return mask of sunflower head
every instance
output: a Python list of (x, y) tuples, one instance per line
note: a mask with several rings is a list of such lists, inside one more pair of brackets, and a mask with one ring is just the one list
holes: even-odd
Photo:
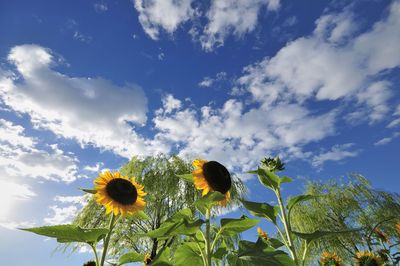
[(335, 253), (327, 252), (323, 252), (321, 255), (321, 259), (320, 261), (322, 266), (344, 266), (344, 264), (341, 258)]
[(150, 264), (152, 260), (150, 255), (148, 254), (146, 254), (144, 259), (143, 262), (143, 266), (149, 265)]
[(133, 176), (130, 180), (127, 176), (122, 175), (118, 172), (113, 173), (108, 171), (103, 173), (94, 181), (96, 193), (95, 196), (96, 202), (104, 206), (107, 214), (113, 212), (114, 216), (120, 214), (124, 216), (133, 214), (144, 209), (145, 205), (144, 196), (147, 194), (143, 191), (144, 187), (136, 182)]
[(230, 199), (230, 195), (229, 191), (232, 185), (231, 175), (230, 174), (226, 167), (219, 163), (220, 162), (201, 160), (198, 159), (193, 161), (194, 171), (192, 172), (194, 184), (197, 189), (202, 190), (202, 194), (203, 196), (207, 194), (211, 191), (217, 191), (225, 195), (225, 199), (220, 202), (220, 205), (225, 206)]
[(374, 232), (379, 239), (383, 242), (388, 243), (390, 242), (388, 235), (382, 231), (378, 228), (376, 228), (375, 227)]
[(359, 266), (382, 266), (383, 264), (383, 262), (381, 258), (377, 255), (371, 252), (367, 251), (361, 251), (356, 253), (356, 265)]
[(381, 249), (377, 251), (377, 253), (382, 260), (384, 263), (385, 261), (385, 263), (389, 261), (389, 257), (390, 255), (388, 251), (384, 249)]
[(266, 240), (268, 240), (269, 237), (268, 234), (259, 227), (257, 229), (258, 235), (262, 238)]

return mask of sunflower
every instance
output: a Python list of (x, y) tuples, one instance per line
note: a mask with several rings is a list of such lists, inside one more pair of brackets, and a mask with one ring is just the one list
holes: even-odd
[(356, 253), (356, 265), (359, 266), (382, 266), (383, 264), (383, 262), (381, 258), (377, 255), (371, 252), (367, 251), (361, 251)]
[(268, 240), (269, 237), (268, 234), (259, 227), (258, 226), (257, 231), (259, 236), (266, 240)]
[(193, 165), (195, 169), (192, 173), (195, 187), (199, 190), (202, 190), (202, 194), (203, 196), (207, 194), (211, 191), (217, 191), (224, 194), (225, 198), (219, 202), (221, 206), (226, 206), (226, 205), (230, 198), (230, 190), (232, 183), (230, 174), (226, 167), (218, 162), (197, 159), (193, 161)]
[(323, 252), (321, 256), (321, 265), (324, 266), (344, 266), (344, 264), (342, 260), (336, 253), (324, 252)]
[(143, 266), (149, 265), (150, 264), (152, 260), (150, 255), (148, 254), (146, 254), (144, 259), (143, 262)]
[(108, 214), (112, 212), (116, 215), (120, 214), (123, 216), (133, 214), (144, 209), (145, 205), (145, 202), (143, 198), (146, 194), (143, 190), (144, 187), (136, 182), (134, 176), (130, 179), (126, 176), (122, 175), (118, 172), (113, 173), (108, 171), (103, 173), (94, 181), (96, 193), (95, 196), (97, 203), (103, 205), (106, 209), (106, 213)]

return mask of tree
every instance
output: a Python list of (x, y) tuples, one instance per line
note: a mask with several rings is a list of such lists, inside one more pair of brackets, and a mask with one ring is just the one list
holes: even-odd
[[(111, 254), (116, 255), (121, 255), (129, 250), (144, 254), (145, 253), (150, 253), (151, 259), (155, 257), (160, 249), (167, 246), (174, 250), (174, 248), (181, 239), (173, 239), (161, 240), (157, 238), (150, 239), (142, 236), (147, 232), (158, 228), (171, 215), (184, 208), (191, 208), (194, 213), (193, 202), (200, 196), (193, 185), (180, 179), (175, 175), (190, 173), (193, 169), (191, 163), (184, 160), (176, 156), (170, 156), (160, 155), (158, 156), (141, 158), (139, 157), (133, 157), (129, 162), (121, 168), (121, 173), (130, 177), (135, 176), (138, 182), (144, 185), (147, 193), (146, 200), (146, 207), (145, 211), (147, 219), (142, 216), (125, 218), (125, 221), (117, 224), (111, 240)], [(106, 226), (108, 221), (101, 206), (97, 205), (93, 197), (74, 220), (74, 224), (79, 225), (86, 228)], [(234, 177), (231, 193), (231, 205), (238, 204), (238, 200), (245, 192), (245, 188), (242, 182), (238, 179)]]
[[(291, 222), (293, 227), (302, 232), (314, 232), (318, 230), (340, 231), (352, 228), (360, 228), (361, 230), (355, 232), (323, 238), (313, 242), (309, 249), (308, 262), (311, 264), (317, 260), (324, 251), (334, 252), (342, 258), (346, 263), (346, 265), (350, 265), (358, 251), (366, 250), (373, 251), (378, 244), (374, 241), (376, 228), (384, 232), (391, 238), (396, 238), (395, 224), (400, 218), (400, 196), (395, 193), (391, 193), (374, 189), (370, 185), (367, 179), (360, 175), (356, 174), (350, 174), (350, 181), (346, 182), (334, 179), (325, 183), (309, 181), (306, 186), (306, 194), (317, 195), (323, 195), (313, 200), (308, 201), (298, 205), (294, 209), (291, 216)], [(304, 247), (298, 245), (299, 250)]]

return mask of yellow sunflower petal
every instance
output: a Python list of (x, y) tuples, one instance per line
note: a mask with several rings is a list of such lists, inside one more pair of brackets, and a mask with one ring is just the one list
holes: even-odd
[(205, 160), (199, 159), (195, 159), (192, 163), (194, 167), (198, 168), (202, 168), (203, 166), (207, 161)]

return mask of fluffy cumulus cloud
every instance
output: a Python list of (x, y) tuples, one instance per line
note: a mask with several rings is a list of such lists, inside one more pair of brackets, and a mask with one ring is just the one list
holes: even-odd
[(400, 32), (396, 29), (400, 28), (400, 2), (396, 1), (391, 5), (388, 17), (378, 21), (371, 29), (353, 37), (357, 25), (352, 19), (351, 13), (331, 14), (325, 15), (316, 21), (316, 27), (314, 33), (309, 36), (299, 38), (289, 43), (284, 47), (272, 58), (267, 58), (245, 68), (245, 74), (238, 81), (238, 86), (234, 89), (233, 93), (249, 92), (255, 101), (270, 104), (281, 100), (289, 101), (304, 102), (308, 100), (323, 101), (351, 100), (356, 102), (356, 110), (349, 116), (349, 120), (359, 120), (366, 118), (372, 123), (380, 121), (390, 109), (387, 106), (387, 102), (391, 95), (391, 84), (382, 73), (388, 71), (400, 65), (400, 50), (395, 48), (400, 41)]
[[(135, 0), (135, 7), (139, 14), (138, 18), (146, 34), (151, 38), (155, 40), (159, 39), (160, 31), (163, 30), (171, 35), (184, 23), (190, 21), (196, 21), (189, 32), (192, 36), (194, 40), (200, 41), (202, 48), (206, 51), (211, 51), (218, 47), (223, 45), (226, 38), (232, 34), (237, 37), (241, 37), (247, 33), (253, 31), (257, 24), (259, 14), (262, 8), (264, 8), (269, 11), (275, 11), (279, 9), (280, 5), (280, 0), (225, 0), (227, 1), (212, 0), (209, 10), (204, 12), (194, 7), (194, 0), (165, 0), (161, 1), (149, 0)], [(205, 25), (200, 25), (198, 18), (206, 20)]]
[[(396, 30), (400, 25), (400, 2), (394, 2), (391, 6), (387, 17), (375, 23), (372, 28), (359, 33), (359, 26), (354, 22), (352, 14), (348, 11), (338, 14), (326, 14), (317, 20), (315, 30), (311, 35), (294, 40), (278, 51), (276, 55), (262, 60), (244, 68), (243, 76), (238, 79), (231, 95), (243, 96), (225, 101), (224, 107), (204, 106), (199, 109), (191, 107), (177, 109), (167, 114), (159, 111), (154, 119), (155, 129), (159, 131), (156, 138), (180, 151), (180, 155), (190, 157), (202, 156), (222, 161), (230, 167), (244, 166), (245, 171), (257, 159), (269, 154), (279, 153), (287, 158), (293, 157), (307, 159), (316, 167), (321, 167), (325, 161), (338, 161), (358, 155), (361, 151), (354, 148), (353, 144), (338, 144), (319, 153), (307, 151), (307, 144), (320, 141), (331, 135), (337, 134), (337, 121), (343, 117), (348, 121), (352, 119), (372, 123), (382, 121), (390, 110), (388, 102), (392, 94), (392, 85), (383, 73), (400, 65), (400, 51), (389, 48), (381, 40), (388, 38), (390, 43), (400, 43), (400, 32)], [(336, 104), (314, 109), (317, 103), (329, 101)], [(212, 84), (212, 78), (204, 79), (206, 85)], [(252, 101), (246, 101), (242, 94), (249, 95)], [(373, 53), (371, 46), (380, 51), (389, 51)]]
[(360, 150), (356, 149), (354, 149), (354, 144), (352, 143), (345, 143), (347, 144), (335, 145), (329, 150), (328, 151), (324, 151), (312, 157), (312, 165), (316, 167), (320, 167), (327, 161), (340, 161), (346, 158), (356, 157), (359, 154)]
[(128, 158), (133, 154), (139, 154), (157, 152), (153, 150), (149, 151), (148, 147), (160, 148), (160, 145), (153, 145), (152, 141), (144, 140), (132, 130), (132, 125), (141, 126), (146, 122), (147, 100), (142, 89), (136, 85), (117, 86), (107, 80), (100, 78), (71, 77), (56, 71), (52, 68), (57, 62), (51, 51), (40, 46), (34, 45), (23, 45), (12, 48), (8, 56), (9, 62), (16, 67), (17, 73), (3, 76), (0, 80), (0, 98), (7, 107), (19, 113), (28, 114), (35, 128), (49, 130), (62, 137), (74, 139), (83, 145), (91, 144), (102, 149), (106, 149)]
[(165, 0), (161, 1), (151, 0), (135, 0), (135, 7), (139, 14), (139, 21), (147, 35), (151, 38), (155, 40), (159, 39), (160, 30), (162, 29), (171, 34), (183, 23), (189, 20), (194, 17), (195, 11), (192, 6), (193, 0)]
[(75, 218), (77, 213), (85, 206), (89, 198), (85, 195), (83, 196), (55, 196), (54, 200), (57, 204), (50, 206), (50, 213), (48, 217), (44, 218), (44, 223), (51, 225), (64, 224), (69, 223)]
[(24, 135), (24, 129), (22, 126), (13, 124), (13, 123), (0, 118), (0, 173), (2, 177), (12, 178), (25, 177), (40, 178), (48, 180), (63, 181), (68, 183), (73, 181), (79, 177), (76, 157), (70, 154), (66, 154), (55, 145), (48, 145), (47, 149), (39, 148), (35, 139)]
[(268, 108), (258, 107), (247, 110), (241, 101), (231, 99), (226, 102), (222, 108), (213, 108), (209, 106), (203, 106), (199, 111), (195, 108), (185, 108), (177, 110), (168, 116), (161, 112), (154, 118), (155, 128), (160, 132), (155, 136), (171, 146), (179, 148), (181, 157), (192, 158), (199, 156), (217, 160), (223, 162), (233, 169), (239, 169), (238, 165), (247, 169), (254, 166), (254, 160), (275, 152), (279, 152), (289, 156), (300, 156), (302, 146), (311, 142), (320, 140), (334, 133), (334, 112), (318, 115), (312, 114), (305, 108), (297, 104), (279, 105)]
[(207, 12), (208, 24), (205, 26), (203, 35), (200, 38), (201, 43), (204, 50), (210, 51), (216, 48), (214, 47), (222, 46), (226, 37), (231, 34), (241, 38), (245, 34), (254, 30), (257, 24), (258, 18), (261, 8), (265, 7), (270, 11), (276, 11), (280, 6), (280, 0), (231, 0), (223, 1), (213, 0), (209, 11)]

